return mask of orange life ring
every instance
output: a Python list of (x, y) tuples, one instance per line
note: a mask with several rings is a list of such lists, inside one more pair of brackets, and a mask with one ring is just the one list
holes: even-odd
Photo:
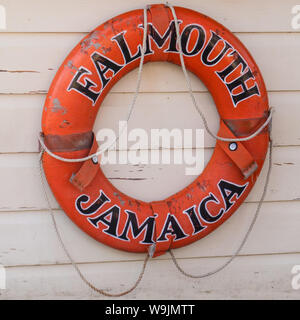
[[(207, 235), (227, 220), (246, 198), (253, 186), (263, 166), (269, 142), (269, 133), (267, 129), (249, 141), (232, 143), (217, 140), (212, 157), (203, 172), (186, 188), (162, 201), (148, 203), (131, 198), (117, 190), (107, 179), (96, 161), (89, 160), (83, 163), (67, 163), (54, 159), (46, 153), (43, 157), (43, 165), (47, 180), (57, 200), (65, 212), (81, 229), (100, 242), (119, 249), (135, 252), (145, 252), (155, 243), (155, 256), (160, 255), (170, 248), (177, 248), (191, 243)], [(50, 150), (66, 158), (80, 158), (94, 153), (98, 147), (92, 131), (97, 112), (104, 98), (114, 84), (123, 76), (139, 65), (143, 32), (143, 10), (135, 10), (120, 15), (99, 26), (82, 40), (71, 52), (60, 67), (52, 83), (44, 105), (42, 120), (42, 129), (45, 143)], [(175, 7), (180, 26), (182, 50), (187, 68), (201, 79), (211, 93), (220, 116), (219, 136), (233, 138), (246, 136), (254, 132), (267, 118), (269, 109), (267, 93), (261, 73), (250, 54), (240, 41), (226, 28), (210, 18), (197, 12), (185, 8)], [(145, 55), (145, 63), (151, 61), (166, 61), (180, 65), (179, 53), (176, 44), (175, 23), (169, 8), (164, 5), (153, 5), (147, 10), (148, 24), (148, 34)]]

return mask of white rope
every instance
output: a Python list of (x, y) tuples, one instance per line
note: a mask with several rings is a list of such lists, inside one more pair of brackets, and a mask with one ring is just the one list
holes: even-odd
[(146, 268), (147, 263), (149, 259), (149, 255), (147, 254), (143, 263), (142, 269), (136, 281), (131, 288), (122, 292), (118, 293), (110, 293), (102, 289), (96, 287), (89, 281), (86, 278), (82, 273), (77, 264), (72, 257), (69, 252), (63, 241), (62, 237), (57, 225), (55, 217), (49, 198), (47, 194), (44, 178), (42, 166), (42, 156), (45, 151), (41, 151), (39, 158), (39, 167), (41, 183), (42, 184), (44, 196), (47, 203), (48, 209), (50, 213), (53, 225), (61, 246), (66, 255), (70, 261), (75, 270), (79, 276), (90, 288), (96, 292), (108, 297), (120, 297), (125, 295), (131, 292), (138, 286), (142, 279)]
[(182, 70), (184, 74), (191, 99), (196, 110), (199, 114), (203, 122), (204, 126), (206, 130), (211, 136), (217, 140), (225, 141), (229, 142), (248, 141), (252, 139), (256, 136), (268, 125), (271, 120), (273, 112), (272, 108), (269, 109), (269, 115), (265, 122), (252, 134), (246, 137), (242, 138), (227, 138), (221, 137), (213, 133), (208, 126), (207, 121), (203, 113), (199, 107), (193, 92), (190, 79), (187, 72), (184, 60), (181, 41), (181, 38), (177, 16), (174, 8), (171, 4), (167, 3), (167, 5), (170, 9), (174, 18), (178, 45), (179, 49), (179, 53)]
[[(111, 294), (95, 287), (83, 276), (77, 265), (72, 258), (69, 253), (63, 242), (57, 226), (53, 212), (45, 188), (42, 175), (42, 166), (41, 164), (44, 151), (54, 158), (64, 162), (81, 162), (86, 161), (94, 157), (102, 154), (117, 142), (124, 131), (125, 125), (111, 144), (106, 148), (86, 157), (82, 158), (73, 159), (61, 157), (52, 152), (46, 146), (41, 135), (38, 138), (43, 150), (40, 155), (40, 169), (43, 188), (55, 229), (63, 249), (80, 277), (87, 285), (95, 291), (101, 294), (112, 297), (120, 297), (134, 290), (140, 282), (143, 276), (149, 256), (147, 255), (144, 262), (142, 270), (136, 282), (131, 289), (118, 294)], [(186, 81), (190, 96), (191, 96), (193, 104), (200, 116), (203, 122), (205, 128), (208, 133), (217, 140), (232, 142), (241, 141), (247, 141), (258, 135), (271, 121), (273, 113), (273, 109), (270, 107), (268, 119), (252, 134), (243, 138), (226, 138), (215, 135), (209, 128), (205, 117), (198, 105), (193, 92), (190, 80), (185, 65), (180, 38), (179, 26), (175, 10), (173, 6), (167, 3), (167, 5), (171, 10), (174, 18), (181, 65)], [(193, 278), (203, 278), (214, 274), (225, 268), (240, 252), (247, 240), (251, 232), (256, 221), (266, 194), (268, 184), (271, 172), (272, 162), (272, 141), (270, 137), (269, 154), (269, 164), (266, 180), (261, 198), (252, 221), (240, 245), (234, 254), (222, 265), (213, 271), (198, 275), (191, 275), (184, 271), (179, 265), (172, 251), (169, 250), (173, 261), (178, 270), (186, 276)], [(141, 58), (139, 66), (137, 84), (134, 96), (128, 112), (127, 121), (128, 122), (132, 114), (139, 92), (146, 45), (147, 31), (147, 10), (145, 7), (144, 12), (143, 46), (141, 54)]]
[(272, 163), (272, 141), (270, 138), (269, 150), (269, 154), (268, 169), (265, 183), (262, 195), (257, 207), (256, 211), (248, 229), (244, 237), (243, 238), (241, 243), (237, 249), (234, 254), (232, 254), (228, 260), (223, 264), (212, 271), (198, 275), (196, 275), (190, 274), (183, 270), (181, 266), (179, 266), (178, 262), (176, 259), (172, 250), (168, 250), (172, 258), (173, 262), (179, 271), (184, 275), (191, 278), (202, 278), (207, 277), (216, 273), (222, 270), (232, 262), (240, 252), (244, 246), (252, 230), (257, 219), (262, 205), (265, 197), (271, 173)]
[[(203, 278), (215, 274), (223, 269), (231, 263), (234, 259), (240, 252), (245, 244), (252, 230), (257, 219), (262, 205), (264, 200), (269, 182), (271, 172), (272, 164), (272, 150), (271, 127), (270, 129), (269, 157), (268, 165), (268, 169), (265, 183), (262, 195), (253, 218), (249, 227), (245, 235), (242, 240), (241, 244), (235, 252), (224, 264), (212, 271), (198, 275), (193, 275), (188, 273), (182, 269), (179, 265), (171, 249), (169, 251), (172, 259), (175, 265), (180, 272), (184, 275), (191, 278)], [(167, 5), (171, 10), (174, 18), (180, 57), (181, 65), (184, 74), (191, 98), (196, 109), (200, 115), (203, 121), (205, 128), (209, 134), (213, 137), (218, 140), (225, 141), (245, 141), (249, 140), (253, 138), (257, 135), (268, 125), (272, 118), (272, 114), (273, 110), (271, 109), (268, 117), (264, 124), (255, 132), (251, 135), (244, 138), (232, 139), (220, 137), (212, 133), (207, 125), (207, 121), (204, 115), (198, 106), (192, 90), (190, 79), (187, 72), (184, 61), (181, 43), (180, 39), (179, 28), (178, 22), (175, 10), (173, 6), (167, 3)]]
[[(145, 259), (143, 263), (142, 269), (136, 281), (131, 288), (122, 292), (114, 294), (98, 288), (89, 281), (85, 277), (80, 270), (77, 264), (72, 257), (64, 243), (57, 225), (53, 210), (48, 197), (44, 180), (42, 165), (42, 156), (45, 151), (53, 157), (59, 160), (66, 162), (79, 162), (88, 160), (97, 155), (99, 155), (106, 151), (110, 146), (106, 149), (100, 151), (93, 155), (80, 159), (68, 159), (60, 157), (52, 153), (45, 145), (40, 136), (39, 140), (44, 150), (40, 151), (39, 164), (40, 176), (44, 194), (48, 207), (55, 230), (62, 248), (69, 259), (72, 265), (79, 276), (82, 280), (87, 285), (93, 290), (98, 293), (108, 297), (120, 297), (125, 295), (133, 291), (138, 286), (142, 279), (146, 268), (147, 263), (149, 259), (149, 254), (146, 254)], [(146, 46), (147, 28), (147, 10), (145, 7), (144, 12), (144, 25), (143, 42), (143, 46), (141, 54), (141, 58), (139, 67), (137, 85), (135, 93), (130, 108), (127, 119), (127, 122), (130, 118), (139, 92), (141, 77), (144, 59), (144, 54)], [(124, 130), (124, 126), (119, 135), (112, 144), (113, 144), (117, 141)]]

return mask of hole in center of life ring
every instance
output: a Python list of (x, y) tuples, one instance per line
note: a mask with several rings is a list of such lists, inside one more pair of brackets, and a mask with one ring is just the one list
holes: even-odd
[[(101, 161), (100, 166), (104, 174), (117, 189), (131, 197), (144, 201), (162, 200), (184, 188), (195, 180), (204, 169), (211, 157), (216, 142), (205, 130), (201, 118), (192, 103), (181, 68), (173, 64), (164, 62), (154, 62), (144, 65), (140, 92), (129, 121), (126, 121), (135, 90), (137, 78), (137, 68), (121, 78), (104, 100), (95, 121), (94, 130), (100, 149), (105, 148), (109, 145), (113, 147), (101, 155)], [(199, 106), (204, 113), (210, 128), (214, 132), (218, 132), (219, 122), (219, 116), (212, 97), (204, 85), (196, 76), (189, 72), (195, 97)], [(113, 143), (118, 136), (117, 142)]]

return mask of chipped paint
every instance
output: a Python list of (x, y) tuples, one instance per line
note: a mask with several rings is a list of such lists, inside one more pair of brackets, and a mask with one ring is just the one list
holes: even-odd
[(187, 199), (190, 199), (188, 200), (192, 199), (192, 195), (189, 193), (186, 194)]
[(206, 191), (208, 186), (208, 183), (205, 179), (202, 183), (198, 182), (197, 183), (197, 187), (203, 191)]
[(29, 70), (7, 70), (1, 69), (0, 72), (16, 73), (40, 73), (39, 71)]
[(34, 91), (29, 91), (28, 94), (47, 94), (47, 90), (36, 90)]
[(287, 165), (296, 165), (294, 163), (290, 162), (276, 163), (274, 162), (273, 164), (278, 166)]
[(71, 123), (67, 120), (63, 120), (59, 126), (60, 128), (64, 128), (70, 125)]
[(90, 33), (90, 35), (80, 43), (81, 47), (81, 51), (85, 53), (86, 53), (88, 49), (95, 45), (95, 41), (99, 40), (99, 31), (97, 30), (93, 31), (95, 32)]
[(62, 115), (66, 114), (67, 112), (66, 108), (62, 106), (58, 98), (54, 98), (53, 101), (53, 106), (50, 106), (50, 108), (51, 112), (56, 113), (62, 111)]
[(74, 65), (72, 60), (69, 60), (65, 66), (66, 67), (70, 68), (70, 69), (78, 71), (79, 69)]
[(114, 194), (119, 200), (121, 205), (124, 206), (125, 202), (121, 197), (119, 194), (120, 193), (114, 192)]

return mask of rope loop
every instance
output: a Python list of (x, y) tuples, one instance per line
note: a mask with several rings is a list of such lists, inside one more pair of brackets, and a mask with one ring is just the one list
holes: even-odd
[[(58, 156), (50, 151), (45, 145), (41, 134), (39, 137), (40, 146), (44, 149), (40, 151), (39, 161), (40, 177), (44, 195), (45, 197), (54, 227), (61, 246), (72, 265), (77, 273), (84, 283), (88, 286), (93, 290), (98, 293), (108, 297), (120, 297), (128, 294), (134, 290), (138, 286), (142, 279), (149, 259), (149, 254), (147, 254), (143, 263), (142, 269), (136, 281), (132, 287), (125, 291), (118, 293), (114, 294), (98, 288), (88, 281), (79, 268), (77, 263), (73, 259), (64, 243), (60, 232), (58, 228), (57, 224), (45, 186), (42, 165), (42, 157), (45, 151), (46, 152), (53, 157), (59, 160), (66, 162), (80, 162), (88, 160), (105, 152), (107, 150), (101, 150), (96, 153), (84, 158), (78, 159), (73, 159), (63, 158)], [(139, 67), (137, 85), (134, 97), (129, 110), (127, 122), (131, 116), (139, 91), (141, 80), (142, 71), (144, 60), (144, 54), (146, 46), (147, 26), (147, 7), (144, 10), (144, 23), (143, 44), (143, 48)], [(111, 147), (119, 138), (119, 137), (123, 132), (125, 127), (123, 127), (122, 131), (119, 135), (107, 149)]]
[(175, 26), (179, 50), (181, 64), (182, 70), (184, 74), (191, 99), (195, 108), (198, 112), (202, 120), (206, 130), (211, 136), (217, 140), (233, 142), (238, 141), (247, 141), (254, 138), (256, 136), (270, 123), (269, 131), (270, 131), (269, 155), (268, 168), (266, 180), (264, 186), (263, 192), (255, 213), (250, 225), (241, 243), (235, 252), (224, 264), (212, 271), (198, 275), (193, 275), (184, 271), (178, 263), (172, 251), (173, 250), (169, 250), (172, 260), (178, 270), (184, 275), (191, 278), (203, 278), (215, 274), (223, 269), (231, 263), (234, 259), (240, 252), (244, 246), (251, 232), (258, 217), (262, 204), (264, 200), (269, 182), (271, 172), (272, 164), (272, 150), (271, 129), (271, 123), (273, 112), (273, 108), (269, 108), (269, 114), (267, 119), (254, 133), (249, 136), (242, 138), (233, 139), (220, 137), (211, 132), (208, 126), (207, 121), (203, 113), (199, 107), (196, 100), (192, 89), (191, 82), (186, 69), (184, 60), (180, 38), (179, 26), (178, 21), (174, 7), (170, 3), (165, 4), (170, 8), (175, 22)]

